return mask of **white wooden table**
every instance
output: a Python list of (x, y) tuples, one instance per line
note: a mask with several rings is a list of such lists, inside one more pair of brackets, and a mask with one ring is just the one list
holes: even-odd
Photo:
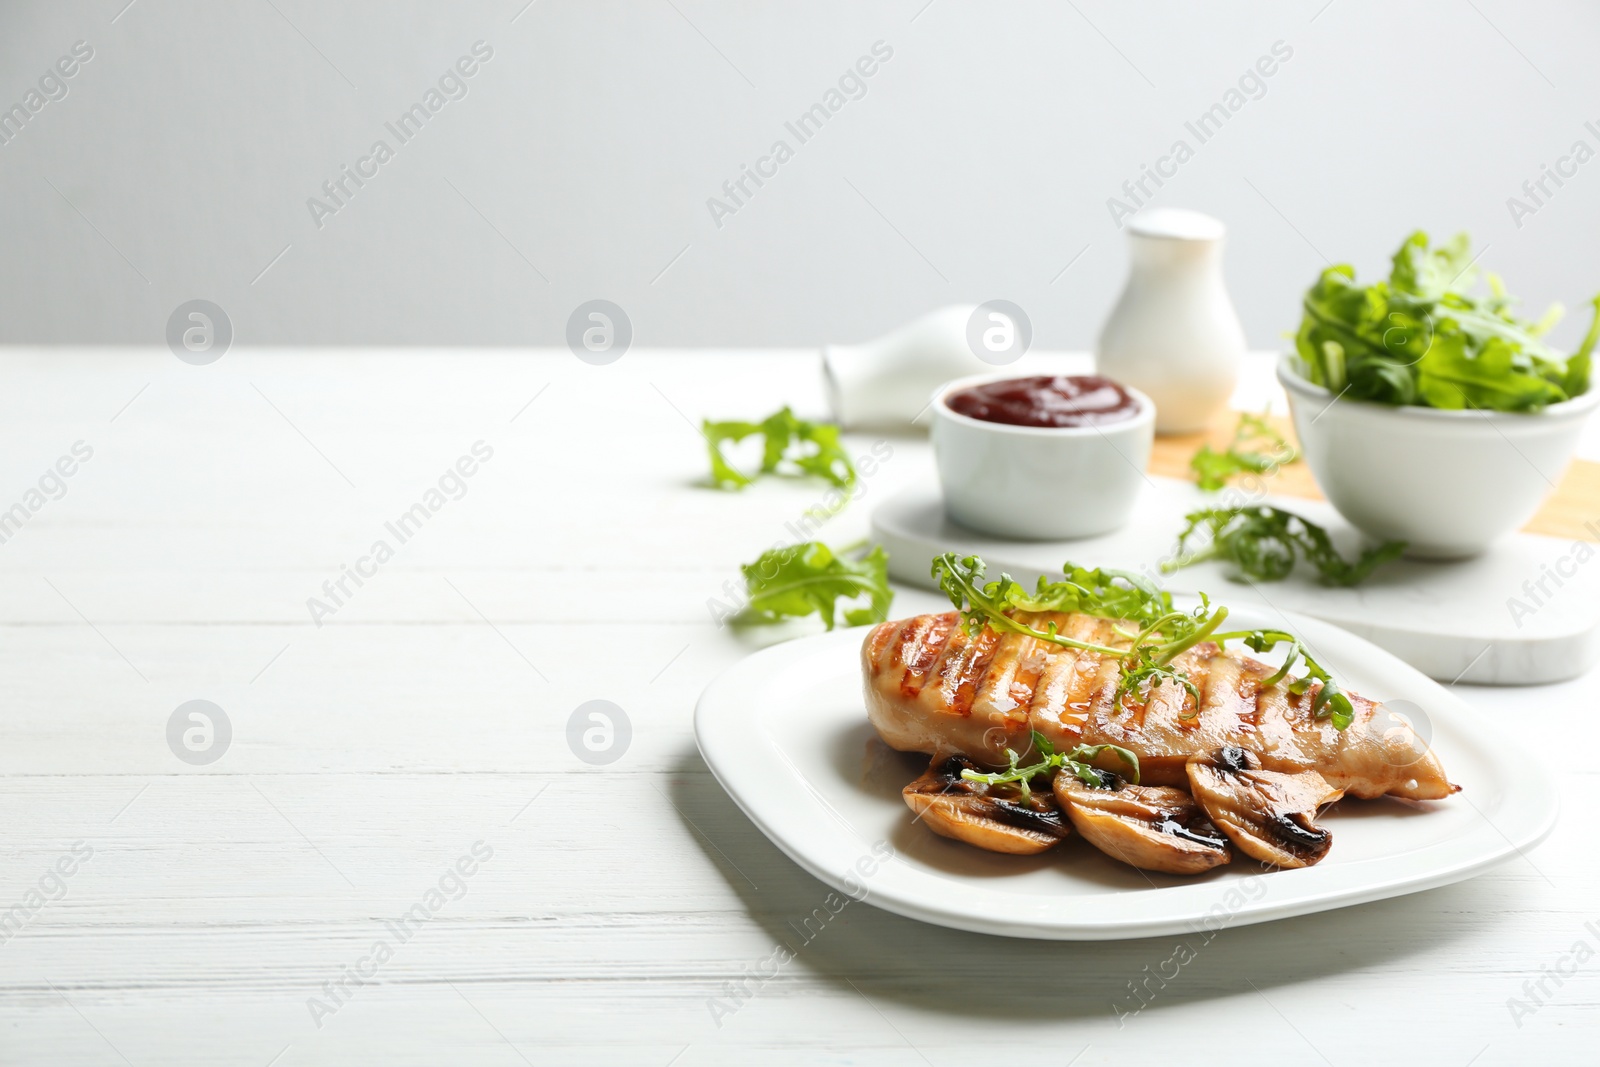
[[(183, 365), (164, 350), (11, 351), (0, 354), (0, 512), (17, 502), (81, 439), (94, 453), (0, 545), (4, 742), (0, 747), (0, 906), (11, 908), (0, 946), (0, 1062), (55, 1064), (881, 1064), (1237, 1062), (1466, 1064), (1590, 1061), (1600, 1040), (1600, 956), (1578, 964), (1574, 944), (1600, 949), (1600, 860), (1593, 840), (1597, 677), (1540, 689), (1463, 691), (1505, 722), (1506, 774), (1558, 774), (1570, 805), (1553, 838), (1526, 858), (1454, 887), (1324, 915), (1222, 932), (1136, 1017), (1116, 1018), (1129, 986), (1173, 955), (1174, 938), (1103, 944), (1032, 943), (957, 933), (854, 905), (741, 1004), (731, 986), (758, 968), (827, 894), (748, 824), (708, 774), (693, 745), (690, 710), (703, 684), (770, 634), (741, 636), (715, 626), (705, 603), (821, 495), (815, 484), (765, 483), (737, 496), (700, 489), (704, 445), (687, 418), (761, 416), (785, 401), (820, 411), (812, 355), (631, 352), (610, 367), (586, 366), (566, 352), (234, 351), (207, 368)], [(632, 721), (628, 751), (606, 767), (581, 763), (565, 741), (569, 714), (592, 698), (616, 702)], [(198, 698), (224, 709), (233, 738), (216, 762), (191, 766), (168, 748), (167, 723), (180, 704)], [(822, 537), (839, 543), (861, 535), (873, 500), (930, 469), (925, 443), (909, 438)], [(481, 440), (494, 452), (403, 545), (386, 529)], [(316, 626), (306, 605), (383, 538), (397, 549)], [(930, 596), (902, 590), (896, 611), (932, 608)], [(1544, 981), (1536, 1007), (1523, 983)]]

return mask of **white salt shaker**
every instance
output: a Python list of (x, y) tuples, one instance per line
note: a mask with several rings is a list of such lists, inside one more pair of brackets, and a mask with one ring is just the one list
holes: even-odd
[(1225, 287), (1220, 263), (1225, 227), (1219, 220), (1197, 212), (1177, 209), (1155, 209), (1138, 214), (1128, 221), (1131, 266), (1127, 282), (1098, 339), (1096, 372), (1142, 391), (1153, 399), (1157, 408), (1156, 431), (1166, 435), (1204, 430), (1227, 403), (1235, 387), (1246, 345), (1243, 329)]

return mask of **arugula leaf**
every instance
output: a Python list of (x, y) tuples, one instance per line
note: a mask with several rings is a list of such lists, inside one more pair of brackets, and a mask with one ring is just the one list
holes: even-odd
[(1288, 632), (1279, 630), (1255, 630), (1242, 637), (1243, 643), (1257, 653), (1266, 653), (1284, 641), (1291, 643), (1291, 649), (1282, 666), (1273, 674), (1260, 682), (1263, 688), (1283, 680), (1297, 659), (1305, 664), (1305, 674), (1301, 678), (1288, 680), (1288, 689), (1296, 695), (1301, 695), (1308, 690), (1313, 682), (1319, 683), (1318, 691), (1313, 700), (1313, 707), (1318, 715), (1328, 715), (1337, 730), (1345, 730), (1353, 720), (1353, 704), (1324, 668), (1320, 666), (1298, 638)]
[(1125, 620), (1138, 624), (1166, 617), (1172, 611), (1170, 595), (1157, 590), (1140, 576), (1114, 570), (1092, 570), (1071, 564), (1064, 565), (1065, 581), (1052, 583), (1041, 576), (1032, 595), (1008, 575), (984, 585), (985, 563), (979, 556), (959, 558), (950, 552), (933, 559), (932, 574), (963, 616), (963, 624), (971, 637), (987, 626), (1000, 631), (1028, 634), (1065, 647), (1120, 656), (1126, 651), (1057, 635), (1052, 622), (1048, 632), (1038, 631), (1010, 617), (1011, 610), (1035, 612), (1081, 612)]
[(1436, 249), (1430, 250), (1428, 237), (1423, 231), (1415, 231), (1407, 237), (1391, 259), (1390, 286), (1395, 290), (1435, 299), (1448, 291), (1465, 276), (1467, 288), (1474, 279), (1470, 250), (1470, 240), (1465, 233), (1458, 234)]
[(707, 441), (713, 487), (726, 490), (741, 490), (755, 480), (732, 466), (727, 460), (722, 447), (724, 441), (736, 443), (760, 433), (764, 439), (760, 474), (780, 473), (780, 465), (786, 462), (794, 467), (794, 473), (818, 476), (849, 492), (856, 483), (857, 473), (839, 438), (839, 426), (827, 423), (815, 423), (800, 419), (786, 406), (760, 422), (702, 420), (702, 432)]
[(1100, 771), (1089, 762), (1105, 751), (1113, 751), (1130, 769), (1129, 780), (1136, 785), (1140, 782), (1140, 766), (1137, 754), (1126, 748), (1112, 744), (1080, 745), (1065, 753), (1057, 752), (1046, 737), (1038, 731), (1032, 731), (1032, 750), (1039, 752), (1042, 758), (1034, 764), (1019, 765), (1021, 757), (1013, 750), (1007, 748), (1008, 769), (1000, 772), (986, 773), (968, 769), (962, 772), (963, 779), (988, 785), (1017, 784), (1024, 799), (1030, 794), (1030, 781), (1057, 769), (1066, 769), (1088, 785), (1104, 785)]
[[(1301, 695), (1317, 684), (1311, 707), (1318, 717), (1329, 717), (1340, 731), (1351, 722), (1351, 704), (1325, 670), (1313, 660), (1300, 640), (1286, 631), (1220, 630), (1230, 611), (1224, 606), (1214, 607), (1202, 592), (1199, 606), (1189, 613), (1174, 609), (1170, 595), (1135, 574), (1109, 570), (1090, 570), (1068, 562), (1063, 565), (1064, 581), (1052, 582), (1041, 576), (1032, 595), (1006, 573), (990, 583), (984, 581), (986, 566), (981, 557), (946, 553), (933, 560), (932, 573), (961, 615), (968, 633), (975, 635), (986, 626), (996, 631), (1023, 634), (1057, 646), (1099, 653), (1122, 661), (1116, 699), (1119, 706), (1129, 692), (1148, 688), (1166, 680), (1184, 687), (1192, 716), (1198, 708), (1199, 690), (1172, 661), (1204, 640), (1222, 645), (1238, 639), (1256, 651), (1267, 651), (1283, 641), (1292, 642), (1289, 656), (1270, 682), (1281, 681), (1297, 661), (1305, 664), (1306, 676), (1287, 681), (1290, 691)], [(1078, 612), (1116, 621), (1115, 634), (1126, 645), (1099, 645), (1062, 636), (1053, 620), (1042, 630), (1014, 617), (1017, 612)], [(1012, 757), (1011, 775), (1029, 772)], [(1074, 760), (1082, 754), (1076, 751), (1062, 759)], [(1046, 763), (1055, 758), (1046, 752)]]
[[(1283, 465), (1294, 462), (1299, 454), (1266, 419), (1265, 415), (1241, 413), (1231, 442), (1224, 452), (1215, 452), (1207, 442), (1191, 458), (1190, 467), (1196, 474), (1199, 487), (1206, 492), (1220, 491), (1226, 485), (1228, 478), (1238, 473), (1268, 473)], [(1242, 446), (1260, 441), (1273, 448), (1272, 453), (1244, 449)]]
[(810, 542), (769, 550), (753, 562), (741, 566), (750, 600), (737, 619), (745, 624), (772, 624), (786, 618), (820, 614), (828, 630), (834, 627), (837, 600), (867, 596), (868, 606), (847, 609), (843, 615), (848, 626), (857, 626), (886, 620), (893, 594), (888, 585), (887, 556), (882, 546), (876, 546), (860, 561), (845, 559), (821, 542)]
[(754, 479), (742, 473), (727, 462), (720, 444), (725, 440), (736, 443), (753, 434), (761, 432), (761, 425), (757, 423), (730, 421), (715, 422), (703, 420), (701, 429), (707, 443), (711, 467), (711, 482), (714, 487), (726, 490), (738, 490), (753, 483)]
[(1558, 403), (1568, 398), (1560, 384), (1536, 375), (1520, 372), (1519, 352), (1501, 337), (1488, 337), (1474, 356), (1469, 351), (1469, 340), (1465, 334), (1449, 329), (1438, 334), (1429, 350), (1418, 363), (1418, 390), (1429, 405), (1438, 408), (1459, 410), (1467, 407), (1514, 411), (1538, 410), (1548, 403)]
[(1567, 357), (1540, 340), (1562, 313), (1557, 305), (1536, 323), (1519, 319), (1510, 310), (1514, 303), (1497, 276), (1487, 274), (1488, 296), (1471, 295), (1477, 276), (1465, 233), (1431, 249), (1427, 235), (1419, 231), (1409, 235), (1394, 255), (1389, 279), (1360, 287), (1349, 264), (1327, 268), (1305, 295), (1296, 346), (1309, 381), (1354, 399), (1391, 404), (1529, 412), (1579, 396), (1589, 388), (1591, 354), (1600, 324), (1600, 295), (1594, 299), (1595, 322), (1579, 351)]
[[(1266, 505), (1199, 510), (1186, 515), (1187, 527), (1179, 534), (1177, 558), (1162, 565), (1166, 573), (1209, 559), (1222, 559), (1231, 563), (1240, 577), (1266, 582), (1283, 580), (1293, 570), (1298, 556), (1316, 568), (1324, 585), (1353, 586), (1366, 579), (1378, 567), (1399, 557), (1407, 543), (1393, 540), (1364, 550), (1355, 561), (1348, 561), (1337, 551), (1325, 529), (1291, 512)], [(1203, 533), (1208, 543), (1191, 553), (1188, 542)]]

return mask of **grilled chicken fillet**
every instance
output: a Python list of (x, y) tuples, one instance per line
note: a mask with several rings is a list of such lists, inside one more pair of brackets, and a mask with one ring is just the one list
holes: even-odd
[[(895, 749), (926, 753), (938, 759), (960, 754), (988, 766), (1006, 766), (1005, 749), (1028, 752), (1031, 730), (1038, 730), (1061, 752), (1080, 744), (1115, 744), (1138, 754), (1143, 785), (1190, 788), (1187, 764), (1227, 749), (1244, 749), (1259, 769), (1288, 776), (1314, 770), (1333, 792), (1367, 798), (1389, 795), (1416, 800), (1444, 798), (1456, 791), (1436, 757), (1406, 726), (1385, 720), (1381, 731), (1373, 726), (1375, 703), (1350, 693), (1354, 720), (1343, 732), (1313, 714), (1314, 686), (1297, 697), (1282, 682), (1263, 687), (1274, 668), (1207, 642), (1194, 646), (1173, 662), (1200, 691), (1198, 706), (1183, 687), (1164, 681), (1115, 705), (1121, 661), (1101, 653), (1067, 649), (1018, 634), (998, 634), (988, 627), (969, 639), (955, 611), (881, 623), (870, 631), (862, 646), (865, 698), (870, 719), (883, 739)], [(1128, 645), (1109, 620), (1076, 613), (1022, 613), (1017, 618), (1042, 631), (1053, 621), (1062, 635), (1110, 647)], [(1115, 754), (1105, 753), (1105, 769), (1119, 770)]]

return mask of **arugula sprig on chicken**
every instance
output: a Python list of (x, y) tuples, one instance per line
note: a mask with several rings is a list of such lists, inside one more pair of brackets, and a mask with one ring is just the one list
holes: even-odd
[[(1353, 707), (1349, 698), (1294, 634), (1278, 629), (1222, 630), (1230, 611), (1214, 604), (1202, 593), (1199, 606), (1187, 612), (1175, 608), (1170, 594), (1142, 577), (1127, 571), (1085, 568), (1067, 561), (1060, 582), (1041, 577), (1031, 593), (1007, 574), (985, 583), (986, 563), (979, 557), (944, 553), (932, 561), (932, 574), (960, 614), (968, 636), (975, 636), (986, 626), (996, 631), (1023, 634), (1060, 647), (1096, 653), (1121, 661), (1117, 701), (1166, 681), (1182, 686), (1197, 703), (1199, 694), (1193, 682), (1174, 661), (1184, 652), (1205, 640), (1221, 645), (1237, 640), (1256, 653), (1268, 653), (1280, 645), (1289, 646), (1283, 664), (1260, 683), (1265, 688), (1286, 680), (1290, 692), (1300, 695), (1317, 685), (1311, 704), (1316, 715), (1343, 731), (1352, 721)], [(1082, 641), (1063, 635), (1052, 620), (1040, 630), (1018, 614), (1078, 612), (1118, 622), (1117, 634), (1127, 642), (1115, 646)], [(1289, 672), (1300, 663), (1304, 675), (1289, 679)]]

